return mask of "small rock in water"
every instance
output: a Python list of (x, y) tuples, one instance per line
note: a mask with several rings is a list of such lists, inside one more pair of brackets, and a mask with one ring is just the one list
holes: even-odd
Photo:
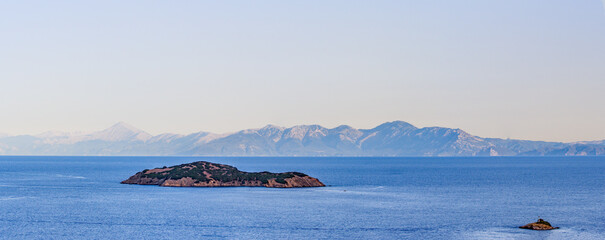
[(533, 223), (530, 223), (523, 226), (518, 227), (524, 229), (539, 230), (548, 230), (557, 229), (560, 227), (552, 227), (552, 225), (548, 222), (540, 218), (537, 222)]

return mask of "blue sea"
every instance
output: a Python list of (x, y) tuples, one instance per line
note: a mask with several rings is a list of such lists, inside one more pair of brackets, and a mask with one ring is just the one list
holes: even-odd
[[(0, 239), (605, 239), (605, 157), (507, 157), (369, 158), (243, 157), (239, 158), (215, 157), (52, 157), (4, 156), (0, 159)], [(187, 163), (202, 160), (232, 165), (244, 171), (300, 171), (317, 178), (328, 186), (323, 188), (279, 189), (244, 187), (216, 188), (177, 188), (119, 184), (123, 180), (144, 169)], [(536, 221), (540, 216), (561, 229), (550, 231), (535, 231), (519, 229), (520, 225)]]

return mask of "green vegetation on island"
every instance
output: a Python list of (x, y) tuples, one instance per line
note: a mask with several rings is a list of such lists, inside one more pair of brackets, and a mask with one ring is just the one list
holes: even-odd
[(199, 161), (175, 166), (152, 169), (146, 169), (136, 174), (121, 183), (132, 184), (157, 185), (164, 186), (200, 186), (204, 187), (221, 186), (254, 186), (277, 187), (312, 187), (325, 186), (321, 182), (303, 173), (297, 172), (273, 173), (265, 171), (261, 172), (247, 172), (241, 171), (234, 167), (227, 165), (212, 163), (204, 161)]

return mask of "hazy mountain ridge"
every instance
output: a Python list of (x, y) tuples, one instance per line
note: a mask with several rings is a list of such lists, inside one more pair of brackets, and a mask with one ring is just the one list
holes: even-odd
[(406, 122), (395, 121), (385, 123), (371, 129), (357, 129), (344, 125), (330, 129), (317, 125), (301, 125), (288, 128), (271, 125), (256, 129), (249, 129), (229, 134), (217, 134), (206, 132), (199, 132), (186, 135), (166, 133), (155, 136), (124, 123), (118, 123), (107, 129), (87, 134), (77, 133), (48, 132), (33, 136), (28, 135), (0, 137), (0, 154), (7, 155), (197, 155), (220, 156), (483, 156), (544, 155), (605, 155), (605, 141), (592, 141), (567, 143), (485, 138), (472, 135), (460, 129), (434, 127), (418, 128)]

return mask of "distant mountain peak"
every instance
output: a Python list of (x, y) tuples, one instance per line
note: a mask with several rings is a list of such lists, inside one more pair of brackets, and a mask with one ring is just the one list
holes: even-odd
[(107, 129), (124, 129), (129, 130), (133, 132), (141, 132), (143, 131), (125, 122), (121, 121), (116, 123)]
[(409, 123), (403, 121), (399, 121), (399, 120), (397, 121), (387, 122), (380, 125), (373, 129), (378, 129), (395, 128), (405, 128), (416, 129), (418, 128)]
[(284, 130), (285, 128), (283, 127), (271, 124), (269, 124), (261, 128), (261, 130), (266, 130), (273, 129), (280, 130)]
[(94, 140), (117, 141), (146, 141), (152, 138), (152, 135), (144, 131), (134, 127), (124, 122), (119, 122), (104, 130), (87, 135), (89, 139)]

